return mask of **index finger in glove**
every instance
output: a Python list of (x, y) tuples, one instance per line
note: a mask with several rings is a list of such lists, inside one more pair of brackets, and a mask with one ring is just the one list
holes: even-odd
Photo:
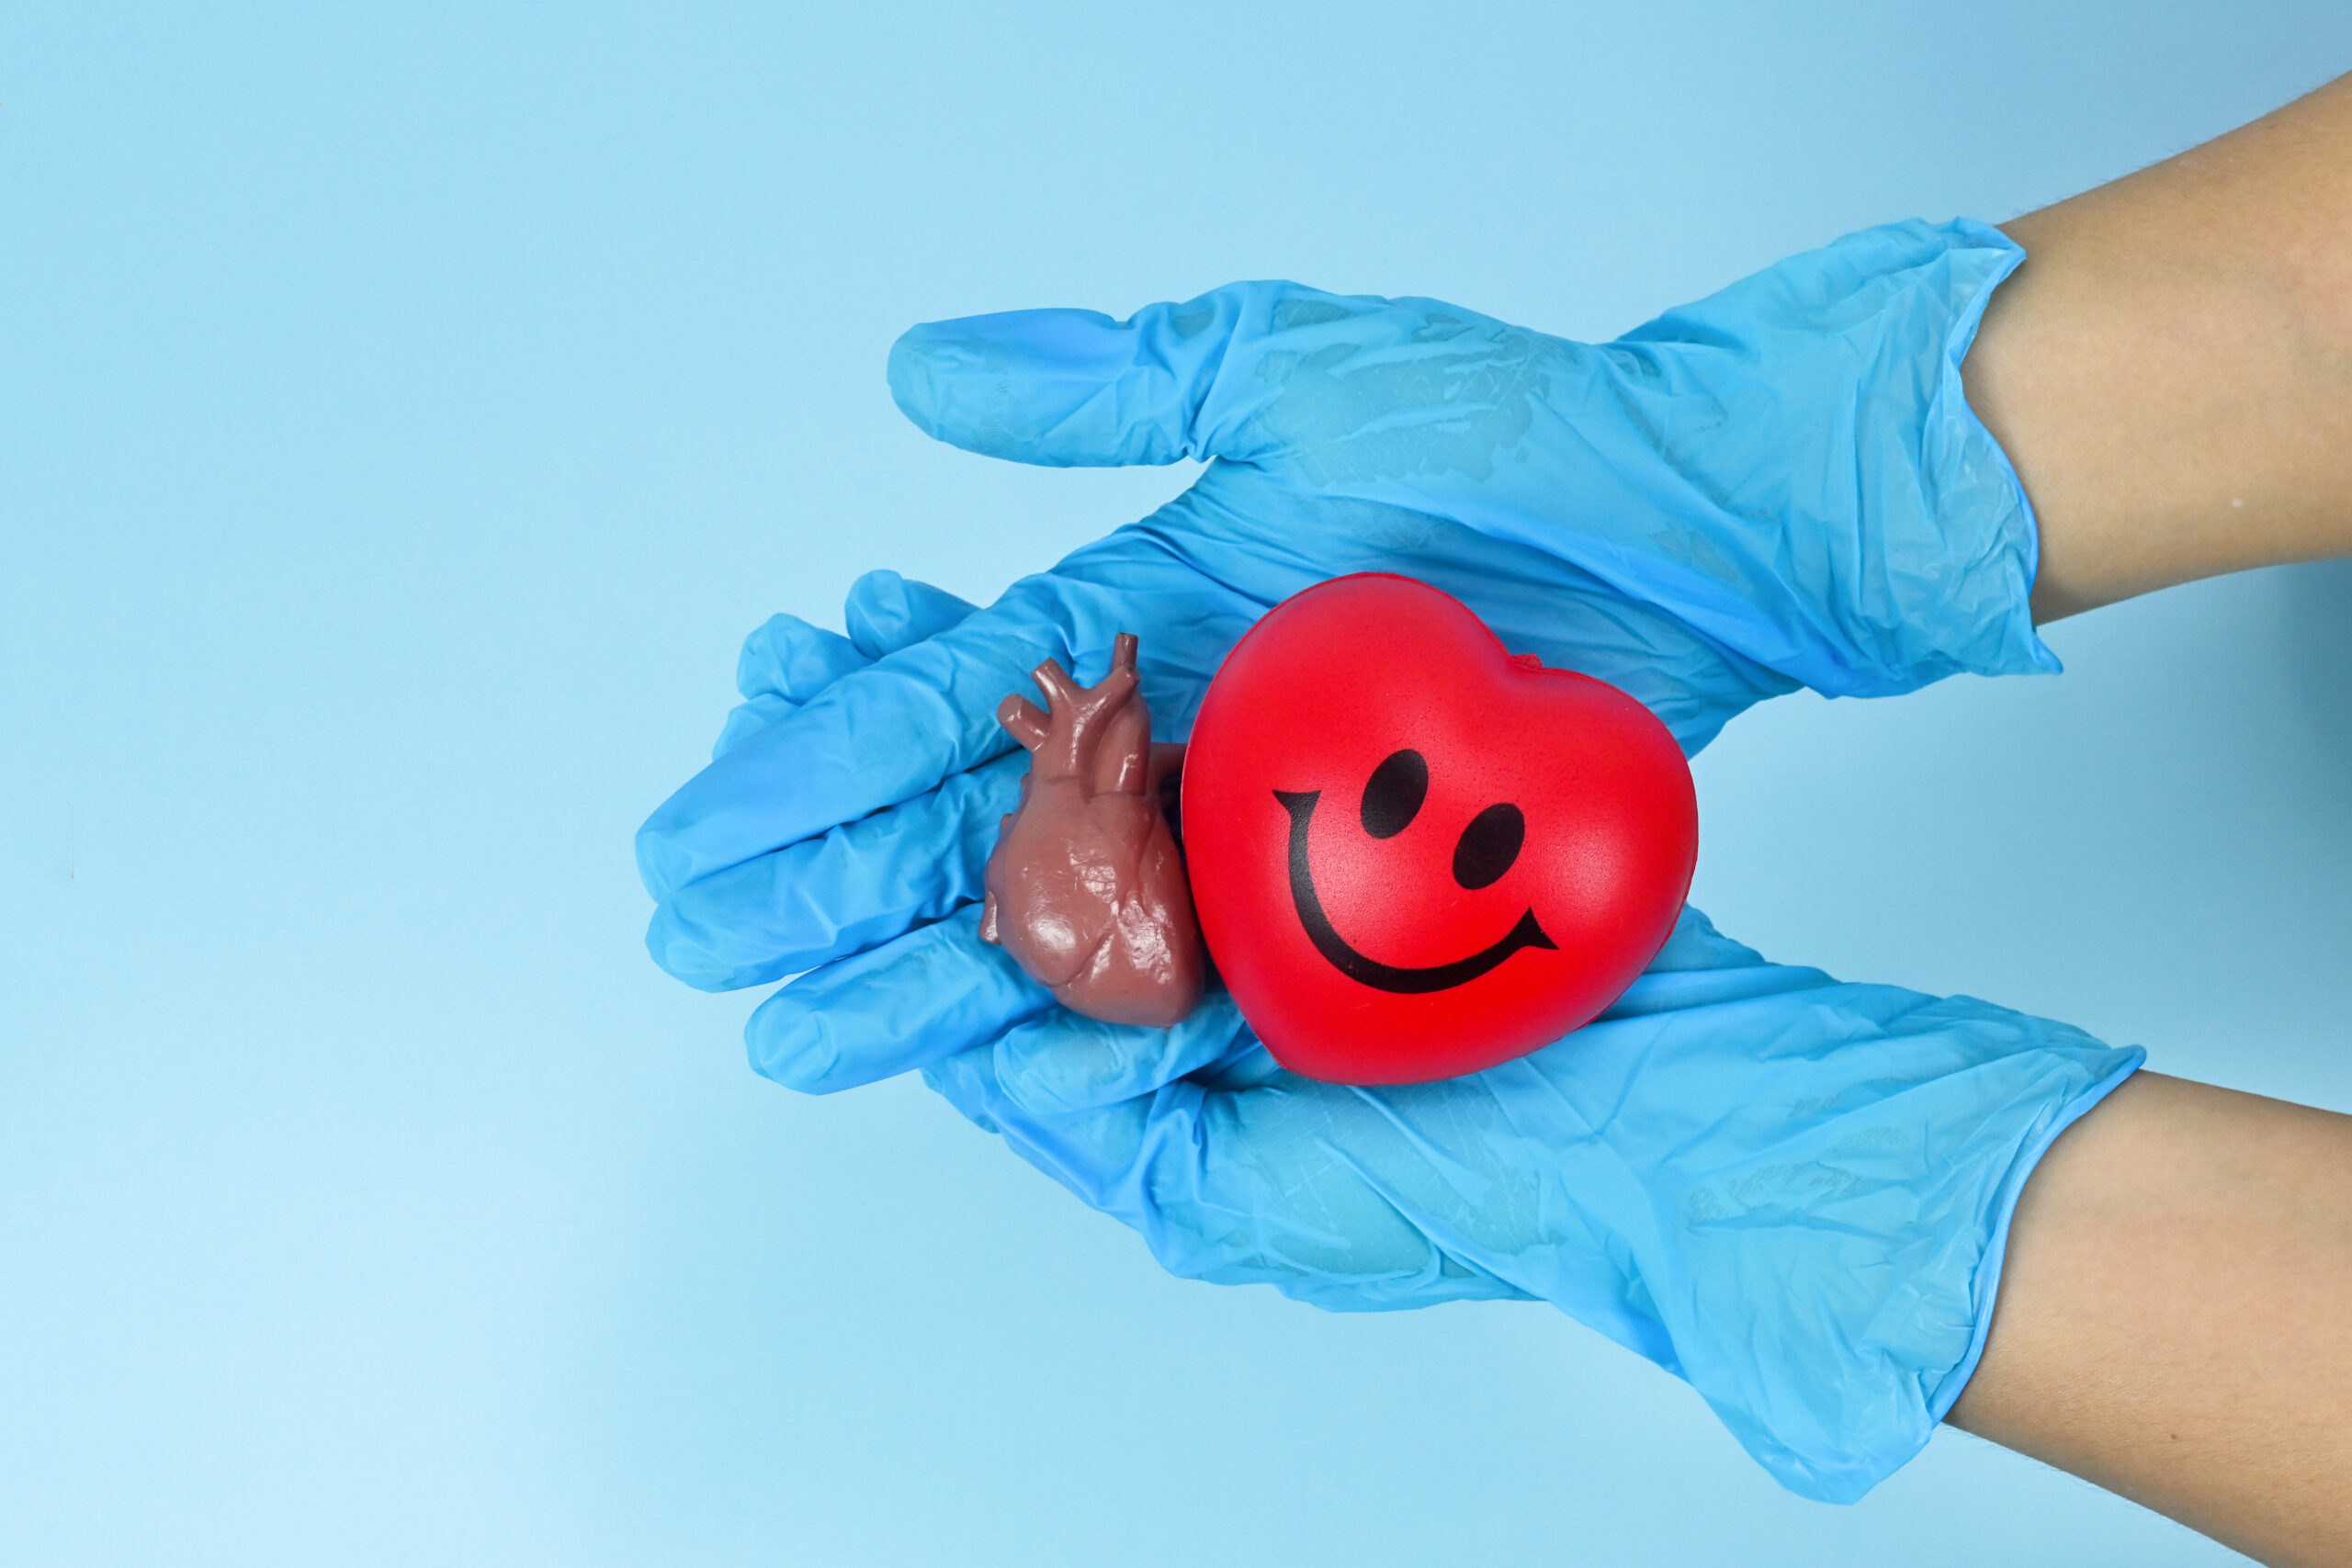
[[(663, 900), (687, 883), (931, 791), (946, 778), (1002, 754), (1015, 744), (996, 719), (996, 710), (1007, 694), (1033, 692), (1032, 670), (1049, 657), (1060, 660), (1083, 682), (1102, 676), (1119, 632), (1225, 626), (1238, 617), (1235, 599), (1141, 530), (1122, 530), (1114, 561), (1092, 561), (1088, 571), (1045, 574), (1017, 581), (995, 604), (944, 632), (845, 675), (808, 703), (739, 743), (699, 773), (651, 815), (637, 837), (640, 874), (650, 894)], [(1147, 653), (1146, 689), (1157, 710), (1172, 714), (1190, 705), (1172, 702), (1164, 709)]]
[(875, 1082), (997, 1039), (1016, 1025), (1055, 1007), (1050, 994), (1025, 976), (1002, 949), (978, 940), (978, 907), (971, 907), (863, 953), (809, 973), (780, 988), (756, 1010), (745, 1026), (746, 1043), (753, 1067), (764, 1077), (803, 1092), (828, 1093)]
[(950, 778), (922, 796), (687, 883), (661, 903), (648, 929), (647, 947), (658, 964), (673, 976), (704, 990), (729, 990), (813, 969), (878, 944), (982, 897), (985, 868), (1002, 818), (1018, 802), (1026, 759), (1007, 755)]
[(978, 606), (942, 589), (886, 569), (865, 572), (853, 585), (844, 603), (844, 619), (849, 641), (869, 660), (878, 659), (947, 631), (978, 612)]
[(996, 721), (995, 709), (1007, 693), (1028, 689), (1030, 669), (1048, 656), (1083, 665), (1070, 646), (1075, 640), (1100, 642), (1093, 662), (1106, 665), (1114, 632), (1086, 640), (1050, 594), (1017, 586), (1000, 604), (950, 630), (846, 674), (805, 704), (742, 739), (691, 779), (649, 818), (637, 838), (640, 874), (656, 899), (665, 899), (686, 884), (933, 789), (946, 777), (1000, 755), (1015, 744)]
[(842, 677), (888, 654), (948, 629), (974, 613), (977, 607), (946, 592), (886, 569), (866, 572), (854, 583), (843, 604), (848, 637), (818, 627), (791, 614), (777, 614), (748, 635), (739, 654), (736, 682), (744, 702), (729, 713), (713, 751), (714, 761), (799, 707)]

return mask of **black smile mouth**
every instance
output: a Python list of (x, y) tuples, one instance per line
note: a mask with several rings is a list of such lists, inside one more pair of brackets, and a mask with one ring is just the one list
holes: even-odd
[(1358, 952), (1339, 935), (1324, 911), (1314, 885), (1308, 852), (1308, 829), (1321, 792), (1274, 791), (1274, 795), (1291, 818), (1287, 864), (1295, 904), (1305, 931), (1318, 952), (1347, 976), (1367, 986), (1396, 994), (1426, 994), (1457, 987), (1487, 975), (1521, 949), (1557, 949), (1529, 908), (1504, 937), (1476, 953), (1447, 964), (1420, 967), (1400, 967), (1380, 963)]

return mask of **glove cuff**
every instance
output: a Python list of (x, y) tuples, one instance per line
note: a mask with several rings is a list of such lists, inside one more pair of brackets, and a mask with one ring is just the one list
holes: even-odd
[[(1829, 695), (1894, 695), (1963, 671), (1984, 675), (2058, 671), (2061, 664), (2034, 631), (2028, 604), (2038, 564), (2038, 534), (2030, 502), (2007, 457), (1966, 401), (1961, 368), (1994, 290), (2026, 257), (1998, 229), (1964, 218), (1939, 225), (1915, 220), (1868, 229), (1785, 260), (1705, 299), (1664, 314), (1609, 346), (1632, 357), (1620, 393), (1655, 431), (1685, 494), (1657, 498), (1690, 521), (1675, 538), (1656, 542), (1668, 558), (1620, 557), (1616, 570), (1660, 577), (1645, 586), (1736, 651)], [(1713, 428), (1678, 436), (1698, 405), (1719, 411)]]

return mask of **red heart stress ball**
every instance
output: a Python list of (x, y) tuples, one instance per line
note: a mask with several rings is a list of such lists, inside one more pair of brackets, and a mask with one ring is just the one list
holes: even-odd
[[(1484, 1070), (1548, 1044), (1594, 1019), (1638, 976), (1670, 934), (1695, 867), (1697, 826), (1692, 779), (1672, 735), (1638, 702), (1608, 683), (1510, 653), (1469, 609), (1440, 590), (1401, 576), (1361, 573), (1316, 585), (1276, 605), (1236, 645), (1212, 681), (1181, 766), (1182, 855), (1207, 952), (1245, 1018), (1283, 1066), (1313, 1078), (1364, 1085), (1416, 1082)], [(1173, 1022), (1199, 993), (1192, 921), (1168, 919), (1164, 852), (1137, 832), (1132, 858), (1072, 812), (1070, 887), (1112, 888), (1117, 862), (1137, 860), (1131, 893), (1101, 897), (1091, 958), (1069, 979), (1073, 897), (1040, 897), (1035, 851), (1010, 856), (1008, 847), (1039, 838), (1027, 814), (1054, 791), (1027, 787), (989, 869), (992, 933), (1021, 931), (1028, 902), (1061, 945), (1050, 981), (1064, 1002), (1089, 1012), (1087, 976), (1097, 970), (1121, 1020)], [(1159, 959), (1171, 1001), (1156, 1019), (1138, 1013), (1134, 998)], [(1136, 796), (1163, 770), (1140, 758), (1128, 770), (1098, 761), (1095, 777), (1131, 777)], [(1133, 644), (1125, 638), (1111, 684), (1133, 688)], [(1035, 707), (1012, 698), (1017, 733), (1038, 733)], [(1040, 669), (1046, 688), (1083, 696), (1054, 665)], [(1148, 738), (1148, 720), (1127, 723), (1130, 747)], [(1165, 938), (1143, 930), (1157, 908)], [(1018, 939), (1006, 945), (1035, 975)]]

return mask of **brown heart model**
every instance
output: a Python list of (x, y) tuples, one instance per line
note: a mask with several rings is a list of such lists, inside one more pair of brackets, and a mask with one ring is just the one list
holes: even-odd
[(1047, 660), (1033, 672), (1049, 705), (1045, 711), (1016, 694), (999, 705), (998, 719), (1033, 755), (1015, 811), (1002, 818), (1000, 839), (986, 868), (981, 940), (1001, 944), (1025, 972), (1074, 1010), (1105, 1021), (1168, 1027), (1189, 1014), (1203, 994), (1205, 963), (1182, 853), (1162, 803), (1161, 787), (1181, 767), (1182, 746), (1151, 744), (1149, 713), (1139, 688), (1135, 635), (1117, 636), (1111, 671), (1093, 687), (1080, 687), (1057, 661)]

